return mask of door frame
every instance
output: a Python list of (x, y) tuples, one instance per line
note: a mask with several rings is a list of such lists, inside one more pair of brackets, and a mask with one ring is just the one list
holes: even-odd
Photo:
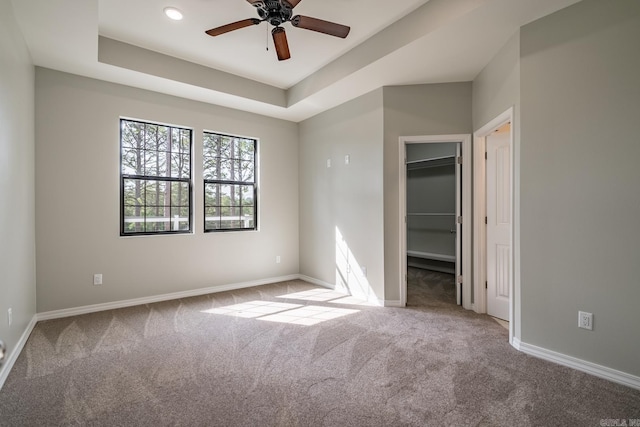
[[(398, 225), (400, 244), (400, 273), (399, 277), (400, 299), (400, 306), (405, 308), (407, 300), (407, 268), (406, 223), (406, 145), (417, 143), (460, 143), (462, 154), (462, 204), (461, 215), (463, 219), (461, 226), (462, 230), (462, 261), (461, 266), (463, 279), (462, 294), (463, 309), (472, 309), (471, 294), (473, 283), (473, 276), (471, 272), (472, 260), (472, 235), (471, 231), (472, 219), (472, 151), (470, 134), (454, 134), (450, 135), (403, 136), (399, 138), (399, 219)], [(456, 278), (456, 286), (458, 286), (458, 278)]]
[(509, 141), (511, 154), (510, 158), (509, 177), (511, 193), (511, 208), (510, 216), (511, 226), (509, 243), (511, 248), (509, 259), (510, 282), (509, 299), (509, 342), (513, 342), (515, 327), (514, 315), (515, 311), (515, 279), (514, 260), (515, 248), (514, 244), (515, 228), (514, 220), (515, 204), (514, 171), (515, 156), (514, 143), (515, 128), (514, 123), (514, 107), (510, 108), (474, 132), (474, 177), (473, 181), (474, 237), (474, 311), (481, 313), (487, 313), (487, 298), (486, 289), (483, 285), (487, 278), (486, 234), (485, 219), (487, 210), (486, 205), (486, 166), (485, 157), (487, 137), (495, 131), (507, 123), (511, 123)]

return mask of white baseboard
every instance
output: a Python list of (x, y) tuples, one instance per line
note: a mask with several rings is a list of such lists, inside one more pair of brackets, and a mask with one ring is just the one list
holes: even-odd
[(309, 276), (303, 275), (298, 275), (298, 279), (308, 282), (312, 284), (334, 290), (336, 289), (336, 286), (327, 282), (322, 281)]
[(300, 275), (295, 274), (291, 275), (238, 283), (171, 293), (159, 295), (112, 302), (51, 311), (36, 314), (37, 321), (61, 318), (90, 313), (158, 302), (191, 297), (257, 286), (299, 279)]
[[(350, 293), (348, 289), (345, 289), (341, 287), (335, 287), (337, 285), (326, 282), (320, 280), (309, 276), (303, 275), (298, 275), (299, 279), (316, 285), (335, 290)], [(367, 303), (380, 307), (387, 306), (385, 301), (378, 299), (375, 295), (367, 297), (360, 295), (354, 295), (355, 298), (360, 298), (367, 301)]]
[(20, 354), (37, 322), (37, 315), (34, 315), (27, 326), (25, 330), (0, 369), (0, 390), (1, 390), (15, 362)]
[(380, 305), (386, 307), (390, 307), (403, 308), (404, 306), (402, 305), (400, 300), (384, 300), (383, 302), (382, 300)]
[(640, 377), (590, 362), (533, 345), (522, 342), (514, 337), (512, 345), (524, 353), (587, 373), (607, 380), (640, 390)]
[(513, 337), (510, 343), (515, 349), (520, 351), (521, 349), (521, 342), (518, 338), (514, 337)]

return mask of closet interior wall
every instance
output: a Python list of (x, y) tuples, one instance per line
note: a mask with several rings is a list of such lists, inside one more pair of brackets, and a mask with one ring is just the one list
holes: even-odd
[(455, 274), (456, 250), (456, 215), (456, 178), (455, 169), (456, 143), (424, 143), (422, 144), (408, 144), (406, 148), (407, 160), (407, 251), (408, 266)]

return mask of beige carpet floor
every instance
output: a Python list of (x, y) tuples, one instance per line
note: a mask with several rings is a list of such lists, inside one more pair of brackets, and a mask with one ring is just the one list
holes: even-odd
[(0, 393), (0, 426), (86, 425), (91, 426), (402, 426), (454, 425), (459, 426), (599, 426), (602, 419), (640, 419), (640, 392), (520, 353), (508, 345), (508, 332), (488, 316), (465, 311), (454, 304), (452, 276), (411, 269), (408, 308), (383, 308), (361, 305), (351, 299), (301, 281), (295, 281), (42, 322), (38, 323)]

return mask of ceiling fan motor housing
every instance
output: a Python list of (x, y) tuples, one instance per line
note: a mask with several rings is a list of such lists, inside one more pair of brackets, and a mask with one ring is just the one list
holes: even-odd
[(261, 19), (266, 21), (276, 27), (290, 20), (292, 16), (292, 6), (285, 0), (267, 0), (253, 3), (256, 8)]

